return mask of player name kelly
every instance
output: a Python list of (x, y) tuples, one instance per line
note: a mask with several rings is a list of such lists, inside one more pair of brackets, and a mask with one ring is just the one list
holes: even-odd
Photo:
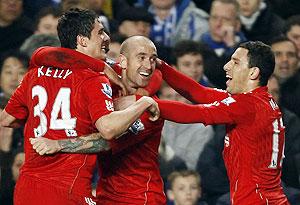
[(65, 70), (57, 68), (49, 67), (40, 66), (42, 67), (38, 68), (38, 77), (45, 76), (56, 78), (60, 78), (65, 79), (70, 75), (72, 74), (72, 71), (68, 70), (70, 69)]

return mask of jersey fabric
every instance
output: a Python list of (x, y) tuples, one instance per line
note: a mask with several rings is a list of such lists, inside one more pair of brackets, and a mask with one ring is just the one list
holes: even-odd
[[(52, 185), (66, 193), (87, 196), (91, 196), (91, 179), (97, 156), (94, 154), (73, 154), (61, 153), (41, 156), (34, 151), (29, 141), (29, 137), (38, 137), (42, 136), (51, 139), (58, 139), (71, 138), (96, 132), (95, 122), (101, 117), (113, 111), (112, 93), (109, 82), (107, 78), (89, 69), (71, 69), (63, 70), (58, 68), (41, 66), (30, 69), (8, 103), (5, 109), (9, 114), (19, 119), (27, 119), (24, 131), (24, 141), (26, 159), (20, 173), (21, 179), (28, 177), (46, 185)], [(16, 191), (22, 196), (31, 190), (25, 189)], [(16, 183), (22, 183), (21, 180)], [(23, 202), (27, 204), (31, 202)]]
[(223, 155), (230, 183), (231, 204), (275, 204), (277, 205), (288, 204), (287, 199), (283, 192), (281, 185), (281, 167), (284, 156), (284, 140), (285, 142), (284, 129), (281, 113), (277, 105), (267, 91), (267, 87), (260, 87), (250, 92), (246, 93), (231, 95), (224, 91), (216, 89), (206, 88), (198, 84), (192, 83), (194, 88), (190, 88), (191, 80), (164, 64), (162, 71), (164, 79), (172, 86), (176, 79), (181, 78), (181, 85), (174, 85), (180, 87), (180, 91), (186, 94), (192, 90), (189, 94), (197, 103), (209, 103), (211, 104), (189, 105), (175, 102), (158, 100), (162, 118), (183, 123), (202, 122), (205, 124), (226, 124), (226, 135), (224, 141), (224, 148)]
[[(45, 46), (38, 49), (34, 52), (34, 58), (31, 59), (30, 64), (37, 65), (53, 66), (54, 65), (63, 69), (68, 69), (71, 65), (76, 64), (76, 68), (80, 69), (85, 68), (89, 68), (97, 72), (103, 72), (104, 68), (104, 62), (91, 57), (82, 53), (76, 52), (75, 50), (66, 48)], [(162, 75), (160, 70), (156, 69), (153, 74), (148, 85), (143, 89), (148, 90), (149, 96), (155, 95), (160, 88), (162, 83)], [(106, 58), (106, 63), (110, 65), (118, 75), (121, 75), (122, 69), (119, 64), (112, 60)], [(113, 91), (119, 90), (119, 87), (115, 85)]]
[(140, 204), (159, 205), (166, 204), (166, 198), (164, 192), (164, 187), (162, 179), (160, 175), (158, 159), (158, 148), (160, 143), (162, 127), (164, 121), (161, 119), (155, 122), (150, 121), (148, 113), (144, 113), (139, 120), (134, 123), (126, 134), (111, 142), (112, 152), (105, 154), (100, 154), (98, 157), (99, 169), (99, 179), (97, 189), (97, 196), (98, 202), (104, 205), (119, 204)]

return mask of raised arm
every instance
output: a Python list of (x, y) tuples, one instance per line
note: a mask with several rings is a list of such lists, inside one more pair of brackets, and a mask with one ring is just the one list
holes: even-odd
[(228, 94), (224, 91), (212, 88), (209, 88), (201, 85), (197, 82), (191, 78), (185, 75), (173, 68), (169, 65), (161, 60), (157, 60), (157, 66), (160, 70), (162, 73), (163, 79), (174, 89), (181, 95), (183, 96), (190, 101), (197, 104), (204, 103), (211, 103), (217, 100), (220, 100), (226, 97)]

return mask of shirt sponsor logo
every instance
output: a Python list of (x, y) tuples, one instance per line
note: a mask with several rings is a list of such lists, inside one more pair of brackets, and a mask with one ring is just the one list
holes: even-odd
[(100, 90), (109, 98), (112, 99), (112, 88), (106, 83), (101, 83), (103, 88), (103, 89)]
[(136, 135), (141, 131), (145, 129), (144, 125), (143, 124), (140, 119), (139, 119), (135, 121), (129, 129), (132, 133)]
[(229, 97), (221, 101), (222, 103), (228, 106), (232, 103), (236, 102), (235, 99), (231, 98), (233, 97)]

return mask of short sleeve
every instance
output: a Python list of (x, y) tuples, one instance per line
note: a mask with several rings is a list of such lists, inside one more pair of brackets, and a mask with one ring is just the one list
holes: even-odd
[(112, 98), (112, 91), (111, 86), (108, 79), (106, 77), (102, 76), (96, 76), (98, 77), (93, 77), (88, 79), (83, 82), (83, 90), (86, 101), (89, 114), (90, 115), (93, 122), (94, 123), (100, 118), (105, 115), (106, 115), (110, 113), (115, 110), (114, 109)]

